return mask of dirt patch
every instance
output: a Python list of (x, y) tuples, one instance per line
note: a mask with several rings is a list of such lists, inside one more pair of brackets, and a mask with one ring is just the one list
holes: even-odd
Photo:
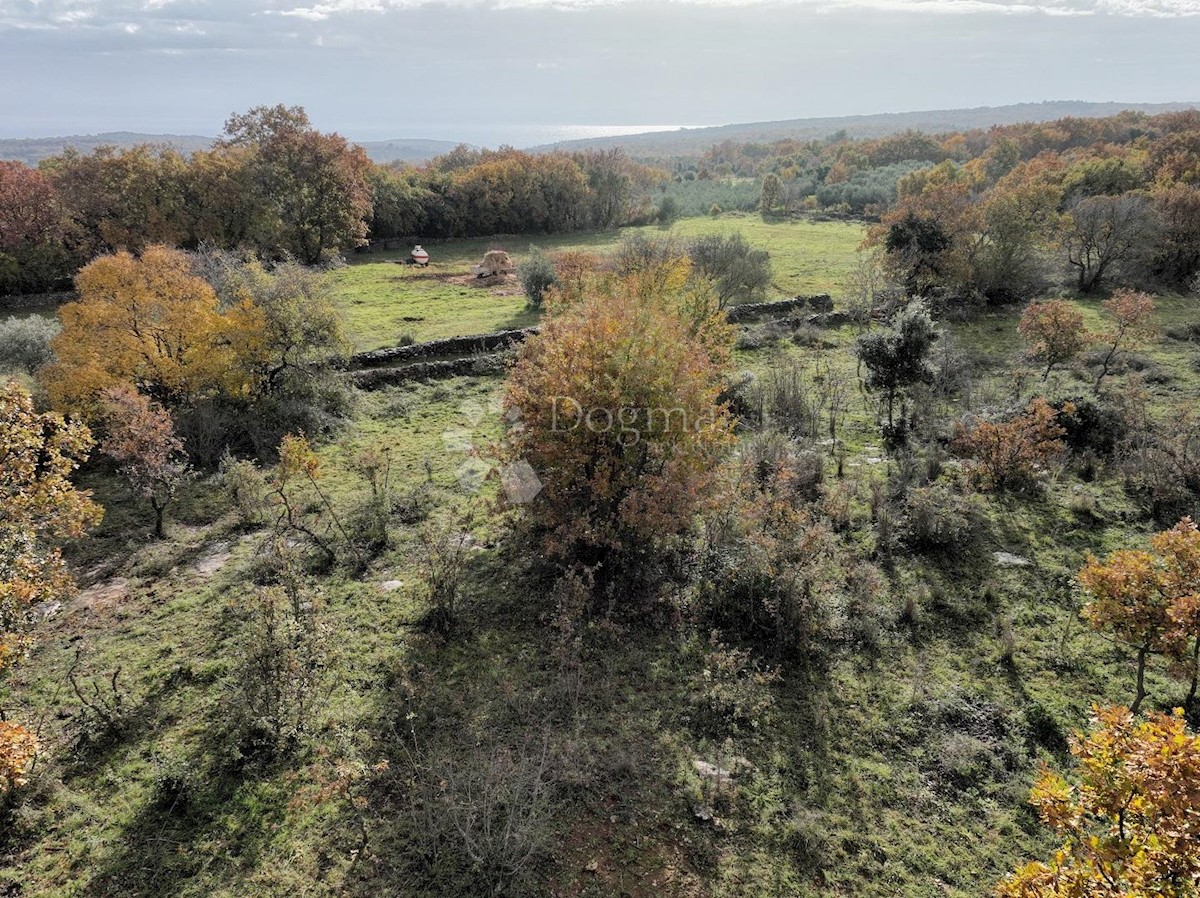
[(115, 577), (108, 580), (94, 584), (80, 591), (72, 603), (72, 607), (94, 612), (107, 610), (114, 607), (123, 601), (129, 594), (129, 584), (127, 579), (122, 577)]
[(515, 284), (519, 281), (514, 273), (503, 273), (489, 276), (480, 277), (470, 274), (451, 276), (446, 278), (447, 282), (462, 286), (469, 286), (479, 288), (486, 288), (501, 287)]
[(202, 577), (206, 578), (220, 571), (230, 559), (232, 553), (228, 543), (217, 543), (203, 556), (195, 562), (192, 569)]

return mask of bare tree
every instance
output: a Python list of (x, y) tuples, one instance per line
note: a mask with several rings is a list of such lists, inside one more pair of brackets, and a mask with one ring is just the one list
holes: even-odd
[(1090, 293), (1098, 289), (1104, 279), (1112, 270), (1137, 259), (1149, 249), (1156, 229), (1156, 221), (1150, 201), (1142, 194), (1130, 192), (1119, 196), (1094, 196), (1081, 199), (1072, 206), (1066, 219), (1062, 240), (1069, 262), (1077, 271), (1077, 289), (1083, 293)]

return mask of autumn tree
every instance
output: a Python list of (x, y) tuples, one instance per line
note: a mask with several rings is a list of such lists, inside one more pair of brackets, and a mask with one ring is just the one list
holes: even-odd
[(235, 391), (245, 389), (230, 334), (243, 326), (250, 310), (241, 307), (223, 311), (212, 286), (193, 273), (189, 257), (180, 251), (161, 246), (151, 246), (138, 258), (126, 252), (100, 257), (83, 269), (75, 280), (80, 299), (59, 308), (63, 329), (51, 343), (57, 360), (45, 370), (44, 379), (55, 407), (89, 417), (96, 412), (99, 394), (110, 387), (129, 384), (170, 406), (224, 390)]
[[(960, 424), (954, 442), (955, 449), (970, 460), (970, 473), (981, 486), (996, 490), (1020, 489), (1036, 481), (1051, 460), (1065, 449), (1062, 439), (1065, 432), (1058, 422), (1059, 413), (1040, 396), (1030, 401), (1022, 412), (1006, 420), (994, 421), (981, 420), (970, 424)], [(1074, 410), (1068, 403), (1062, 411), (1068, 415)]]
[(0, 160), (0, 294), (27, 292), (50, 289), (69, 277), (73, 266), (73, 258), (62, 242), (63, 215), (58, 194), (50, 180), (42, 173), (19, 162)]
[(149, 245), (158, 243), (176, 245), (188, 235), (188, 227), (184, 189), (187, 161), (174, 150), (139, 145), (126, 149), (103, 146), (88, 154), (82, 154), (71, 148), (43, 163), (42, 169), (58, 192), (66, 219), (66, 237), (82, 262), (99, 254), (124, 250), (136, 252)]
[(1111, 324), (1111, 328), (1099, 335), (1098, 339), (1106, 349), (1101, 362), (1101, 369), (1097, 376), (1094, 386), (1098, 392), (1102, 381), (1108, 373), (1119, 352), (1127, 350), (1152, 337), (1155, 332), (1153, 322), (1155, 309), (1152, 297), (1145, 293), (1125, 289), (1121, 289), (1114, 292), (1111, 298), (1103, 302), (1103, 308)]
[(366, 177), (371, 165), (361, 147), (349, 144), (340, 134), (324, 134), (313, 128), (303, 107), (262, 106), (229, 117), (221, 147), (247, 147), (253, 152), (248, 164), (265, 209), (270, 213), (255, 236), (256, 245), (269, 254), (291, 253), (307, 264), (316, 264), (327, 251), (362, 242), (367, 232), (366, 220), (371, 212), (371, 196)]
[(127, 385), (108, 387), (101, 394), (101, 421), (105, 434), (100, 444), (101, 451), (116, 462), (135, 495), (148, 501), (155, 514), (154, 534), (158, 538), (164, 538), (163, 526), (165, 510), (190, 474), (182, 442), (176, 435), (172, 418), (167, 410)]
[(595, 295), (557, 307), (539, 335), (526, 342), (508, 381), (504, 403), (519, 425), (511, 431), (506, 456), (510, 465), (528, 465), (543, 487), (529, 509), (544, 530), (546, 550), (557, 557), (591, 563), (643, 554), (690, 526), (694, 510), (709, 488), (714, 464), (731, 440), (732, 420), (718, 400), (729, 358), (732, 333), (712, 302), (703, 316), (683, 307), (671, 294), (640, 295), (619, 284), (610, 295)]
[(1064, 841), (1048, 862), (1036, 861), (1023, 865), (996, 887), (998, 898), (1182, 898), (1195, 894), (1200, 874), (1200, 737), (1188, 730), (1181, 711), (1138, 720), (1130, 710), (1118, 707), (1096, 708), (1090, 734), (1075, 737), (1070, 748), (1078, 766), (1070, 779), (1043, 767), (1030, 799), (1044, 823)]
[(889, 327), (860, 336), (855, 345), (855, 351), (860, 361), (868, 369), (864, 382), (867, 389), (882, 392), (887, 413), (887, 436), (891, 439), (897, 435), (894, 413), (895, 401), (902, 391), (918, 384), (931, 382), (935, 373), (929, 357), (933, 344), (939, 336), (926, 304), (914, 302), (897, 316)]
[[(1136, 695), (1131, 709), (1136, 714), (1146, 696), (1145, 671), (1151, 654), (1166, 654), (1179, 659), (1184, 655), (1188, 640), (1200, 636), (1195, 628), (1194, 605), (1200, 590), (1200, 531), (1190, 519), (1184, 518), (1176, 527), (1152, 537), (1149, 549), (1122, 549), (1109, 554), (1103, 561), (1091, 556), (1077, 578), (1088, 600), (1082, 613), (1094, 628), (1111, 632), (1119, 640), (1134, 647), (1137, 653)], [(1196, 672), (1193, 666), (1193, 692)]]
[(1085, 328), (1083, 315), (1069, 302), (1062, 300), (1033, 301), (1026, 306), (1018, 325), (1018, 333), (1029, 343), (1028, 356), (1046, 366), (1041, 379), (1046, 380), (1055, 366), (1070, 361), (1088, 345), (1090, 338)]
[[(37, 604), (62, 599), (74, 586), (56, 544), (59, 540), (79, 536), (103, 514), (87, 493), (75, 489), (69, 478), (86, 456), (93, 442), (86, 427), (66, 421), (56, 414), (37, 414), (28, 393), (13, 383), (0, 390), (0, 676), (20, 661), (30, 645)], [(21, 724), (6, 721), (0, 724), (0, 792), (19, 785), (36, 748), (35, 736)]]

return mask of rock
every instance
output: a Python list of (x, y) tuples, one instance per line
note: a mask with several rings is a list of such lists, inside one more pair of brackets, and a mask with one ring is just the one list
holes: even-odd
[(31, 609), (34, 615), (40, 620), (44, 620), (57, 614), (62, 609), (62, 603), (57, 601), (45, 601), (35, 604)]
[(833, 310), (833, 300), (829, 294), (818, 294), (808, 298), (809, 307), (818, 312), (829, 312)]
[(396, 590), (402, 588), (404, 584), (403, 581), (396, 579), (388, 580), (381, 583), (379, 588), (385, 592), (391, 592)]
[(1032, 562), (1028, 559), (1018, 555), (1003, 551), (994, 551), (993, 556), (994, 560), (997, 565), (1003, 567), (1020, 567), (1029, 566)]

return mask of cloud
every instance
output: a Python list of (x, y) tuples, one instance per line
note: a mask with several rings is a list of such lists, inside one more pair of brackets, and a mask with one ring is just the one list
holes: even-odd
[(1163, 19), (1200, 16), (1200, 0), (321, 0), (307, 3), (295, 0), (0, 0), (0, 31), (56, 31), (64, 34), (121, 30), (125, 24), (138, 24), (143, 41), (194, 24), (197, 28), (220, 23), (231, 29), (247, 28), (264, 17), (284, 17), (318, 26), (338, 21), (353, 21), (424, 6), (475, 9), (549, 8), (572, 10), (619, 6), (676, 6), (733, 7), (770, 6), (826, 12), (855, 9), (926, 16), (1090, 16)]

